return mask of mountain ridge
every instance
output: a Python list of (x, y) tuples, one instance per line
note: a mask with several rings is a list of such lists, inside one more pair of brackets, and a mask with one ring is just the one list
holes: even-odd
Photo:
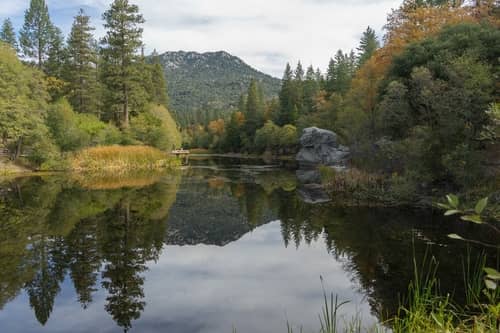
[(281, 80), (258, 70), (245, 63), (242, 59), (223, 50), (207, 52), (182, 51), (168, 51), (157, 55), (159, 61), (163, 67), (168, 86), (171, 107), (179, 123), (184, 126), (190, 123), (201, 122), (224, 116), (236, 109), (241, 94), (245, 93), (252, 79), (257, 80), (262, 87), (265, 97), (269, 99), (277, 96), (281, 85)]

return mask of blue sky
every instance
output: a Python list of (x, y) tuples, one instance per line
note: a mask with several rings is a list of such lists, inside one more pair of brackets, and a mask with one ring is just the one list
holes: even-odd
[[(311, 64), (323, 70), (327, 65), (329, 58), (340, 48), (346, 51), (356, 48), (361, 34), (368, 25), (374, 28), (381, 37), (387, 13), (400, 4), (400, 0), (244, 0), (135, 0), (146, 20), (143, 37), (147, 53), (156, 48), (160, 52), (181, 50), (202, 52), (224, 50), (239, 57), (254, 67), (269, 74), (280, 77), (287, 61), (295, 63), (300, 59), (305, 66)], [(112, 0), (47, 0), (52, 21), (67, 34), (74, 16), (79, 8), (83, 8), (91, 17), (98, 37), (103, 35), (101, 15), (109, 6)], [(29, 0), (0, 0), (0, 19), (11, 17), (17, 30), (21, 27), (25, 10), (29, 4)]]

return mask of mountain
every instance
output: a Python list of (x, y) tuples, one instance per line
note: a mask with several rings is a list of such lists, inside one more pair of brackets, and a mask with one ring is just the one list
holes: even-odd
[(168, 52), (158, 55), (159, 59), (164, 68), (168, 86), (170, 101), (170, 107), (174, 112), (179, 122), (183, 125), (193, 120), (202, 121), (215, 118), (228, 113), (237, 107), (240, 96), (246, 91), (252, 78), (257, 80), (261, 84), (264, 94), (268, 98), (277, 96), (281, 85), (281, 80), (261, 72), (248, 65), (239, 58), (223, 51), (202, 53), (179, 51), (177, 52)]

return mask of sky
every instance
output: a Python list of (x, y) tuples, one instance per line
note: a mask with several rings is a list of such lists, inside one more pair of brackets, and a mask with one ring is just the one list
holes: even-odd
[[(277, 77), (281, 77), (286, 63), (296, 64), (299, 59), (304, 66), (312, 65), (323, 70), (327, 67), (328, 61), (340, 48), (347, 52), (357, 47), (363, 31), (369, 26), (375, 29), (380, 38), (383, 33), (382, 28), (391, 9), (399, 6), (402, 0), (207, 0), (132, 0), (139, 8), (145, 19), (143, 38), (146, 54), (155, 49), (159, 52), (184, 50), (202, 52), (223, 50), (241, 58), (250, 65), (261, 71)], [(109, 6), (111, 0), (47, 0), (52, 21), (67, 34), (70, 30), (72, 21), (79, 8), (83, 8), (92, 19), (92, 23), (96, 28), (95, 34), (99, 37), (104, 34), (101, 15)], [(22, 25), (24, 13), (29, 4), (29, 0), (0, 0), (0, 19), (10, 17), (18, 31)]]

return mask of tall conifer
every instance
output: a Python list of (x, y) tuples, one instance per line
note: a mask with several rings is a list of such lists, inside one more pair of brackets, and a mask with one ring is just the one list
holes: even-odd
[(134, 88), (140, 87), (140, 78), (139, 67), (140, 56), (137, 52), (142, 48), (142, 43), (141, 39), (143, 30), (140, 25), (145, 22), (143, 17), (139, 12), (138, 6), (130, 4), (128, 0), (115, 0), (107, 11), (103, 15), (104, 25), (107, 30), (105, 37), (101, 41), (102, 46), (103, 66), (102, 78), (107, 90), (106, 94), (107, 98), (107, 107), (113, 112), (115, 120), (124, 128), (129, 127), (130, 111), (131, 105), (138, 105), (133, 101), (134, 95)]

